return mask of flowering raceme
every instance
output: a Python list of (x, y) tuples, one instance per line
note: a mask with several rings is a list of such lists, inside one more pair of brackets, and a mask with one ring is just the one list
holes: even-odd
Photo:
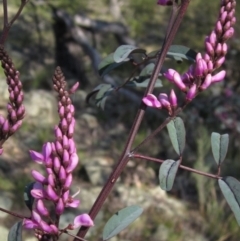
[[(74, 140), (73, 137), (75, 124), (74, 109), (69, 94), (74, 93), (78, 86), (78, 83), (74, 85), (70, 91), (66, 91), (66, 84), (65, 79), (60, 68), (58, 66), (53, 77), (53, 88), (57, 91), (59, 100), (58, 105), (58, 112), (60, 119), (59, 125), (55, 127), (55, 142), (48, 142), (43, 145), (41, 153), (32, 150), (30, 153), (31, 159), (37, 163), (44, 165), (46, 170), (46, 175), (43, 175), (35, 170), (32, 171), (32, 175), (36, 182), (30, 194), (35, 198), (35, 204), (30, 219), (25, 219), (23, 223), (24, 227), (28, 229), (35, 229), (35, 234), (38, 239), (42, 238), (46, 235), (50, 235), (55, 238), (54, 240), (59, 237), (61, 233), (67, 230), (72, 230), (81, 226), (93, 226), (93, 222), (88, 214), (83, 214), (76, 217), (73, 221), (73, 223), (61, 229), (59, 227), (59, 220), (61, 215), (66, 207), (70, 207), (75, 208), (79, 206), (80, 200), (75, 199), (75, 195), (71, 196), (70, 193), (70, 189), (72, 182), (72, 173), (79, 161)], [(52, 202), (54, 207), (54, 218), (50, 216), (50, 212), (45, 205), (47, 201)]]
[[(164, 77), (172, 83), (176, 85), (182, 92), (186, 94), (185, 101), (186, 103), (190, 101), (201, 91), (206, 90), (210, 86), (215, 83), (220, 82), (225, 78), (226, 73), (225, 69), (217, 73), (215, 71), (224, 63), (228, 48), (226, 41), (233, 36), (234, 32), (233, 26), (236, 21), (235, 14), (236, 0), (222, 0), (221, 3), (219, 16), (217, 21), (215, 25), (215, 28), (205, 40), (205, 54), (198, 53), (196, 56), (195, 63), (189, 67), (189, 68), (184, 74), (180, 75), (177, 71), (173, 69), (169, 69), (164, 73)], [(170, 115), (176, 107), (176, 106), (171, 105), (170, 100), (173, 97), (169, 97), (165, 93), (161, 93), (158, 98), (152, 94), (150, 94), (143, 98), (143, 102), (148, 106), (158, 108), (164, 108), (168, 110)], [(160, 97), (164, 95), (164, 102), (168, 101), (170, 103), (171, 107), (168, 105), (163, 105)], [(162, 1), (158, 0), (158, 4), (163, 5), (167, 5), (166, 2), (168, 1)], [(174, 93), (173, 89), (170, 95)]]

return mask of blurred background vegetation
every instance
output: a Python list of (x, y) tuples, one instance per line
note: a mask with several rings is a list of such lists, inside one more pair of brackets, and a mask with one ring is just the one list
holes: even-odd
[[(35, 89), (43, 89), (51, 92), (51, 77), (55, 67), (60, 64), (70, 84), (80, 80), (82, 90), (87, 93), (103, 81), (96, 72), (96, 67), (100, 59), (111, 53), (121, 44), (132, 44), (145, 48), (150, 52), (161, 47), (167, 23), (170, 9), (158, 6), (154, 0), (137, 0), (133, 1), (115, 0), (91, 0), (85, 1), (73, 0), (69, 1), (61, 0), (46, 1), (42, 0), (30, 0), (20, 17), (11, 30), (6, 46), (16, 66), (20, 71), (26, 92)], [(184, 155), (184, 164), (204, 171), (216, 172), (216, 167), (213, 160), (209, 143), (211, 132), (229, 133), (231, 139), (227, 158), (223, 166), (222, 175), (230, 175), (240, 179), (240, 110), (239, 79), (240, 71), (239, 64), (240, 54), (239, 21), (236, 22), (234, 38), (229, 41), (229, 52), (223, 68), (227, 70), (227, 76), (225, 82), (213, 86), (208, 90), (197, 97), (195, 101), (189, 105), (181, 116), (184, 120), (187, 131), (187, 146)], [(207, 240), (230, 241), (239, 240), (240, 236), (236, 222), (218, 189), (215, 181), (180, 171), (179, 176), (183, 180), (176, 183), (170, 195), (189, 203), (189, 209), (198, 210), (207, 222), (201, 230), (206, 236)], [(118, 158), (140, 101), (143, 90), (130, 90), (130, 95), (119, 94), (110, 100), (105, 111), (99, 110), (92, 106), (75, 103), (81, 106), (81, 110), (77, 108), (77, 114), (90, 113), (98, 118), (104, 132), (104, 136), (99, 136), (97, 140), (93, 141), (91, 148), (81, 150), (81, 157), (86, 156), (91, 151), (97, 153), (104, 149), (114, 160)], [(197, 51), (203, 52), (205, 36), (209, 34), (217, 19), (220, 1), (195, 0), (191, 2), (174, 43), (187, 46)], [(166, 132), (163, 132), (149, 144), (142, 148), (142, 152), (163, 159), (176, 157)], [(167, 114), (148, 111), (135, 143), (140, 141), (164, 120)], [(126, 80), (130, 72), (129, 68), (125, 67), (111, 73), (110, 78), (120, 82)], [(167, 62), (166, 66), (173, 66), (181, 72), (185, 70), (189, 63), (177, 64), (173, 62)], [(44, 131), (38, 130), (39, 142), (47, 141), (49, 129), (45, 127)], [(11, 0), (8, 5), (12, 15), (18, 8), (20, 0)], [(113, 133), (118, 126), (123, 126), (123, 132), (116, 137)], [(171, 87), (164, 79), (162, 91), (169, 91)], [(158, 166), (154, 164), (146, 164), (152, 167), (157, 176)], [(240, 18), (240, 6), (237, 4), (236, 17)], [(24, 126), (24, 131), (33, 131), (30, 127)], [(174, 236), (168, 241), (181, 240)], [(108, 133), (111, 139), (105, 139)], [(138, 97), (133, 100), (132, 96)]]

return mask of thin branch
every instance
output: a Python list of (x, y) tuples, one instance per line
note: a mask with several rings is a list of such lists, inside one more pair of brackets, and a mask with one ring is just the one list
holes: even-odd
[(3, 0), (3, 4), (4, 18), (4, 24), (2, 34), (0, 38), (0, 45), (4, 45), (5, 42), (8, 36), (8, 34), (13, 24), (17, 19), (20, 15), (25, 5), (27, 4), (28, 0), (22, 0), (21, 3), (21, 4), (17, 12), (10, 22), (8, 22), (8, 15), (7, 4), (7, 0)]
[[(142, 101), (139, 108), (131, 129), (125, 146), (121, 156), (103, 188), (100, 193), (91, 209), (89, 213), (90, 217), (94, 220), (96, 216), (100, 210), (103, 204), (109, 195), (116, 181), (124, 169), (128, 162), (130, 157), (130, 153), (134, 140), (139, 128), (145, 113), (146, 106)], [(179, 13), (176, 18), (175, 25), (171, 29), (168, 36), (167, 40), (162, 47), (161, 51), (158, 58), (147, 88), (144, 95), (145, 96), (153, 91), (156, 81), (158, 77), (164, 61), (168, 50), (173, 41), (179, 27), (182, 19), (187, 9), (190, 0), (184, 0), (180, 8)], [(84, 237), (88, 231), (89, 227), (81, 227), (77, 234), (78, 237)], [(73, 241), (77, 241), (76, 237)]]
[(0, 207), (0, 211), (7, 213), (13, 216), (17, 217), (21, 219), (25, 219), (30, 217), (26, 217), (21, 215), (7, 210)]
[(8, 11), (7, 0), (3, 0), (3, 9), (4, 21), (3, 26), (6, 27), (8, 26)]
[[(215, 179), (220, 179), (223, 177), (209, 173), (203, 172), (186, 166), (182, 165), (180, 165), (179, 168), (186, 170), (190, 172), (192, 172), (203, 176), (208, 177)], [(130, 157), (133, 158), (135, 158), (147, 160), (159, 163), (162, 163), (166, 160), (163, 160), (147, 156), (146, 156), (139, 154), (134, 154)]]

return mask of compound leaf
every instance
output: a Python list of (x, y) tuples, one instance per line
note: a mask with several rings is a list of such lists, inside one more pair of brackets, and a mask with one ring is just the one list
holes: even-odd
[(178, 168), (180, 164), (180, 160), (176, 161), (169, 159), (168, 159), (164, 161), (160, 167), (159, 172), (159, 176), (160, 186), (163, 190), (168, 191), (170, 191), (172, 188), (175, 178)]
[(234, 178), (232, 177), (224, 177), (223, 179), (219, 179), (218, 182), (221, 190), (225, 198), (231, 209), (234, 214), (239, 226), (240, 226), (240, 182)]
[(104, 228), (103, 233), (103, 240), (107, 240), (111, 238), (119, 233), (133, 222), (142, 214), (143, 210), (142, 208), (136, 205), (134, 205), (125, 208), (119, 211), (110, 218), (107, 222)]
[(176, 117), (176, 118), (170, 121), (167, 125), (167, 127), (170, 139), (174, 148), (178, 155), (181, 155), (185, 147), (186, 135), (185, 129), (183, 121), (180, 117)]
[(212, 152), (215, 160), (218, 165), (222, 165), (221, 164), (224, 160), (226, 156), (228, 148), (229, 140), (229, 135), (227, 134), (219, 135), (221, 134), (217, 133), (213, 132), (211, 136), (211, 142)]

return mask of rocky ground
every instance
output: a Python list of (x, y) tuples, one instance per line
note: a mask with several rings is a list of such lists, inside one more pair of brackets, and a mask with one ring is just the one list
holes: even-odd
[[(117, 237), (113, 238), (114, 241), (132, 240), (137, 241), (149, 240), (156, 241), (205, 241), (209, 240), (202, 234), (204, 230), (204, 220), (198, 212), (193, 210), (189, 204), (170, 196), (157, 185), (157, 177), (153, 168), (143, 163), (136, 163), (131, 160), (120, 180), (116, 183), (116, 187), (106, 202), (103, 209), (99, 214), (95, 222), (95, 227), (91, 229), (86, 239), (91, 240), (100, 240), (104, 223), (111, 215), (122, 208), (133, 204), (137, 204), (144, 208), (144, 213), (139, 219)], [(81, 162), (75, 173), (75, 179), (71, 190), (81, 189), (80, 197), (81, 205), (77, 211), (68, 210), (62, 217), (61, 222), (63, 226), (71, 221), (76, 213), (87, 212), (93, 203), (110, 173), (122, 146), (128, 128), (119, 122), (116, 122), (114, 128), (110, 129), (106, 127), (113, 125), (110, 120), (104, 121), (97, 119), (95, 108), (87, 106), (84, 101), (86, 93), (80, 90), (72, 97), (76, 107), (77, 123), (75, 137)], [(22, 191), (27, 183), (32, 181), (29, 171), (40, 167), (31, 162), (28, 153), (28, 149), (40, 150), (43, 143), (53, 138), (53, 127), (58, 121), (56, 111), (56, 101), (53, 93), (42, 90), (28, 92), (25, 96), (26, 112), (25, 122), (19, 132), (8, 140), (4, 145), (4, 153), (0, 159), (0, 187), (1, 191), (0, 202), (1, 207), (27, 215), (28, 211), (23, 202)], [(7, 240), (8, 228), (14, 224), (17, 220), (1, 211), (0, 216), (1, 223), (0, 230), (1, 241)], [(8, 97), (7, 87), (4, 81), (0, 81), (0, 114), (5, 114), (5, 107)], [(25, 241), (31, 241), (35, 240), (29, 232), (25, 232)], [(67, 241), (72, 239), (66, 236), (61, 239)]]

